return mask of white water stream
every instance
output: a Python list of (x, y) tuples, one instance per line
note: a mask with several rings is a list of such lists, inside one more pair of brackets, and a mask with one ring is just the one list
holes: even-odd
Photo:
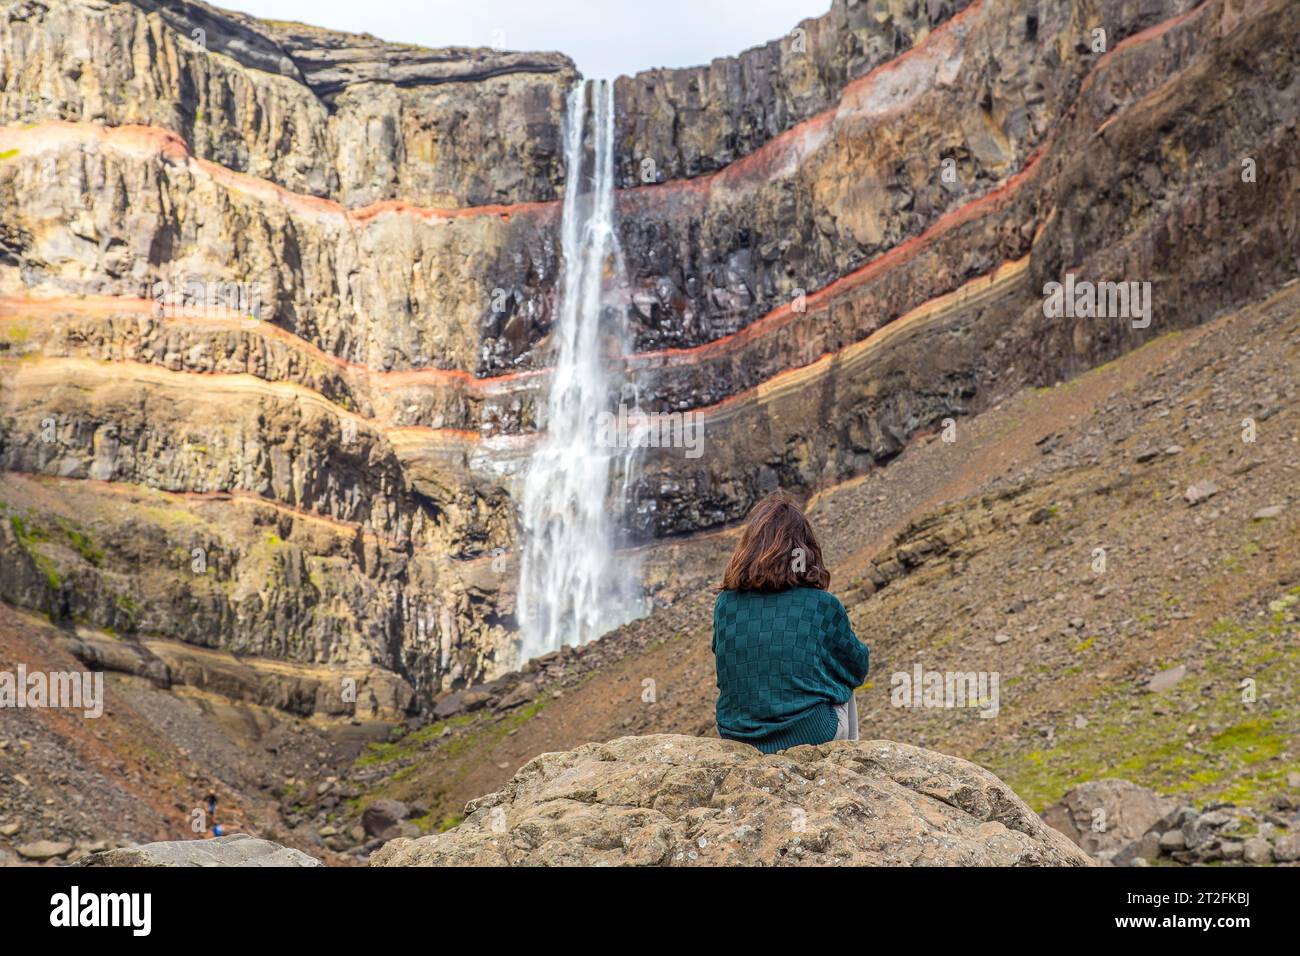
[[(610, 447), (598, 438), (599, 415), (615, 410), (623, 383), (621, 358), (627, 345), (623, 264), (614, 223), (613, 86), (608, 80), (576, 85), (569, 95), (564, 136), (566, 176), (561, 225), (562, 267), (556, 320), (553, 327), (553, 373), (539, 440), (528, 466), (521, 506), (523, 549), (518, 597), (519, 663), (567, 645), (585, 643), (642, 613), (638, 567), (616, 554), (616, 516), (622, 513), (636, 448)], [(591, 150), (584, 148), (588, 112), (591, 117)]]

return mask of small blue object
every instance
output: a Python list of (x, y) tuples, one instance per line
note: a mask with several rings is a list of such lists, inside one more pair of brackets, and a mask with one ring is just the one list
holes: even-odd
[(214, 824), (212, 829), (214, 836), (219, 836), (223, 835), (223, 827), (219, 824)]

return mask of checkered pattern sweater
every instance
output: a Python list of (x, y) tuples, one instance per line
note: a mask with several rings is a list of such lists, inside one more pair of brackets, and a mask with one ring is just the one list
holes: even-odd
[(721, 737), (748, 742), (767, 754), (801, 744), (822, 744), (834, 739), (838, 725), (833, 706), (845, 703), (868, 674), (869, 650), (855, 636), (841, 602), (829, 592), (813, 588), (800, 587), (780, 592), (722, 591), (715, 602), (713, 639), (719, 695), (716, 706), (716, 720)]

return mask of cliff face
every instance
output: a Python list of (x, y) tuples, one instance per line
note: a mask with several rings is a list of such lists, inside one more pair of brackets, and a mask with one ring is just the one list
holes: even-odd
[(184, 0), (63, 0), (44, 2), (5, 2), (2, 46), (7, 78), (0, 96), (0, 118), (11, 125), (63, 120), (114, 127), (138, 123), (181, 137), (195, 156), (309, 196), (335, 198), (349, 207), (397, 197), (413, 204), (446, 207), (553, 199), (564, 176), (558, 146), (566, 90), (577, 77), (570, 60), (562, 55), (505, 53), (488, 50), (427, 50), (293, 24), (271, 23)]
[[(378, 694), (372, 708), (401, 708), (438, 689), (480, 679), (509, 663), (517, 481), (548, 381), (547, 348), (559, 268), (560, 129), (574, 67), (561, 55), (419, 49), (165, 0), (0, 2), (0, 466), (2, 597), (60, 620), (308, 665), (379, 668), (400, 674), (420, 695)], [(851, 3), (837, 0), (827, 15), (766, 46), (701, 68), (650, 72), (616, 83), (619, 227), (631, 282), (632, 379), (650, 407), (702, 415), (706, 454), (650, 449), (626, 521), (645, 541), (721, 527), (776, 485), (812, 490), (891, 460), (911, 437), (1028, 384), (1052, 384), (1173, 330), (1262, 297), (1297, 274), (1300, 181), (1295, 170), (1299, 34), (1286, 0), (1080, 0)], [(1119, 318), (1046, 318), (1043, 287), (1071, 272), (1081, 281), (1151, 282), (1150, 324)], [(201, 306), (159, 307), (158, 283), (197, 287)], [(228, 282), (256, 292), (257, 316), (217, 293)]]

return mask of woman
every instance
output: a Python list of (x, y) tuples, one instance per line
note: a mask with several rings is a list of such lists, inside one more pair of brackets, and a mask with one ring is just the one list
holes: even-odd
[(778, 492), (756, 503), (725, 572), (715, 605), (713, 646), (719, 692), (715, 715), (721, 737), (750, 743), (767, 754), (798, 745), (858, 739), (854, 690), (867, 677), (869, 650), (856, 638), (841, 602), (826, 590), (830, 579), (812, 528), (792, 499)]

